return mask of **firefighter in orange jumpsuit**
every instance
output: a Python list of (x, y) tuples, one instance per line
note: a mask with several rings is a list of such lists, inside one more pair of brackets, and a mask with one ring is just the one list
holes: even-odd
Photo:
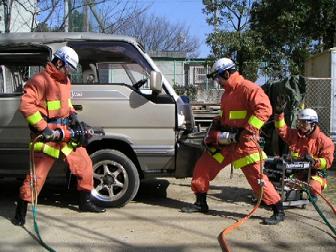
[(267, 157), (264, 152), (260, 153), (260, 149), (256, 146), (259, 138), (259, 130), (268, 119), (272, 113), (272, 108), (268, 97), (259, 86), (252, 82), (245, 79), (236, 71), (234, 62), (231, 59), (223, 58), (216, 61), (213, 66), (211, 72), (207, 77), (212, 78), (219, 83), (224, 90), (224, 93), (221, 98), (221, 113), (219, 117), (214, 118), (212, 125), (207, 135), (204, 140), (205, 144), (210, 147), (200, 157), (195, 166), (191, 185), (192, 189), (196, 196), (196, 202), (190, 207), (181, 208), (183, 212), (208, 212), (208, 206), (206, 200), (206, 195), (209, 188), (209, 182), (213, 180), (219, 172), (229, 164), (231, 164), (237, 169), (241, 169), (256, 195), (259, 195), (260, 190), (260, 186), (259, 182), (263, 180), (264, 188), (263, 200), (265, 204), (272, 206), (274, 213), (271, 217), (264, 220), (264, 224), (276, 224), (281, 221), (283, 221), (285, 216), (282, 203), (280, 196), (266, 175), (261, 176), (260, 169), (260, 162)]
[[(33, 76), (24, 86), (24, 93), (21, 99), (20, 109), (24, 117), (27, 121), (31, 130), (32, 139), (41, 134), (44, 138), (44, 142), (37, 142), (34, 146), (34, 158), (36, 174), (36, 189), (38, 195), (41, 190), (48, 174), (55, 161), (60, 158), (66, 161), (71, 171), (77, 178), (77, 188), (80, 192), (79, 208), (81, 211), (98, 212), (102, 212), (106, 210), (93, 204), (90, 200), (90, 195), (93, 188), (93, 173), (92, 162), (85, 148), (81, 147), (74, 149), (72, 143), (61, 142), (57, 142), (60, 133), (54, 129), (68, 127), (70, 123), (78, 119), (71, 103), (71, 84), (68, 76), (70, 72), (77, 69), (78, 59), (77, 53), (70, 47), (65, 46), (58, 49), (55, 53), (52, 61), (48, 63), (43, 71)], [(31, 177), (28, 173), (20, 189), (20, 193), (15, 215), (12, 221), (15, 225), (23, 226), (25, 223), (25, 218), (27, 210), (27, 204), (32, 201), (32, 194), (30, 186)]]
[(327, 187), (327, 169), (331, 167), (334, 156), (334, 145), (331, 139), (324, 134), (320, 129), (318, 125), (318, 116), (315, 110), (309, 108), (301, 110), (298, 114), (297, 121), (297, 128), (295, 129), (290, 128), (286, 125), (283, 112), (286, 104), (284, 100), (279, 98), (275, 110), (275, 127), (280, 137), (288, 144), (291, 157), (294, 159), (304, 159), (311, 162), (313, 167), (312, 174), (310, 179), (311, 193), (314, 198), (317, 199), (316, 194), (323, 192), (321, 191)]

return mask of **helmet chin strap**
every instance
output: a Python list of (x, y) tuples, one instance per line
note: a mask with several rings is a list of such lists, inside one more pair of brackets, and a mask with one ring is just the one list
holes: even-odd
[(313, 133), (316, 127), (316, 123), (311, 123), (311, 126), (309, 131), (305, 132), (303, 132), (299, 127), (298, 130), (301, 135), (308, 136)]

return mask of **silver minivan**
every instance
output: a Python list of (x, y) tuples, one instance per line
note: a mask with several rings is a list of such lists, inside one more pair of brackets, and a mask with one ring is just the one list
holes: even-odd
[[(56, 49), (65, 45), (72, 47), (79, 54), (80, 64), (77, 72), (72, 74), (72, 103), (82, 121), (93, 127), (102, 128), (106, 135), (91, 138), (87, 148), (93, 162), (94, 176), (94, 187), (93, 196), (105, 206), (123, 206), (135, 197), (142, 179), (167, 176), (179, 178), (191, 176), (194, 164), (202, 150), (201, 145), (194, 143), (190, 136), (195, 136), (195, 127), (191, 107), (186, 97), (179, 97), (152, 60), (135, 39), (129, 37), (95, 33), (12, 33), (0, 35), (0, 163), (0, 177), (14, 176), (23, 177), (29, 166), (29, 130), (26, 122), (18, 109), (24, 83), (33, 75), (41, 70)], [(56, 162), (60, 173), (63, 177), (65, 171), (63, 162)]]

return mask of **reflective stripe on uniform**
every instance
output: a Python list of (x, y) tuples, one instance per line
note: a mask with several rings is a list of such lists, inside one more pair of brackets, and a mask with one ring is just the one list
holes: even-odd
[(247, 111), (230, 111), (229, 114), (229, 120), (244, 119), (245, 119), (246, 115), (247, 115)]
[[(54, 158), (58, 158), (60, 153), (59, 149), (49, 146), (49, 145), (42, 142), (36, 142), (34, 145), (34, 151), (37, 152), (41, 152), (50, 156)], [(30, 148), (32, 144), (33, 143), (30, 143)]]
[(209, 148), (208, 149), (210, 154), (218, 163), (222, 163), (224, 161), (224, 157), (216, 148), (212, 147), (211, 147)]
[(296, 158), (300, 157), (299, 156), (299, 153), (295, 152), (291, 152), (291, 157)]
[(55, 100), (53, 101), (47, 101), (47, 105), (48, 111), (54, 110), (58, 110), (61, 109), (61, 101), (59, 100)]
[(65, 145), (61, 150), (62, 153), (66, 156), (70, 154), (73, 150), (73, 148), (71, 146), (67, 145)]
[(234, 161), (233, 164), (234, 168), (237, 169), (242, 168), (250, 164), (256, 163), (262, 159), (262, 160), (267, 158), (267, 155), (263, 152), (262, 151), (262, 156), (261, 158), (259, 152), (256, 153), (253, 153), (247, 156), (246, 156)]
[(318, 176), (312, 176), (311, 178), (316, 181), (320, 183), (322, 188), (322, 189), (326, 189), (327, 187), (327, 185), (326, 180), (325, 180)]
[(223, 113), (223, 111), (221, 109), (219, 112), (219, 116), (222, 117)]
[(264, 122), (265, 121), (263, 121), (254, 115), (251, 115), (248, 121), (249, 124), (254, 127), (258, 129), (259, 129), (263, 126)]
[(39, 121), (43, 120), (41, 113), (38, 111), (33, 114), (27, 117), (26, 119), (30, 125), (34, 125), (38, 123)]
[(68, 99), (68, 105), (71, 109), (73, 107), (72, 104), (72, 103), (71, 99)]
[(325, 158), (319, 158), (320, 162), (320, 167), (318, 168), (325, 169), (327, 168), (327, 162)]
[[(44, 149), (43, 148), (44, 143), (42, 142), (36, 142), (34, 145), (34, 151), (40, 152)], [(30, 143), (30, 150), (32, 147), (32, 143)]]
[(52, 147), (46, 144), (45, 144), (43, 148), (43, 153), (44, 153), (52, 157), (57, 158), (58, 158), (60, 153), (59, 149)]
[(281, 128), (285, 126), (286, 125), (285, 120), (284, 118), (280, 120), (276, 120), (275, 123), (275, 127), (277, 128)]
[(220, 153), (216, 153), (211, 156), (219, 163), (222, 163), (224, 160), (224, 156)]

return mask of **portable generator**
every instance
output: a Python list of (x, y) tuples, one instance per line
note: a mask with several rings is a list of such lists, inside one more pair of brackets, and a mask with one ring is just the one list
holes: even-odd
[(311, 176), (311, 166), (310, 162), (302, 160), (295, 160), (288, 158), (283, 158), (270, 158), (265, 161), (264, 167), (264, 171), (274, 185), (276, 189), (279, 193), (282, 199), (284, 206), (300, 206), (304, 209), (307, 204), (309, 204), (309, 200), (304, 197), (302, 188), (299, 188), (290, 183), (290, 179), (299, 179), (308, 184)]

